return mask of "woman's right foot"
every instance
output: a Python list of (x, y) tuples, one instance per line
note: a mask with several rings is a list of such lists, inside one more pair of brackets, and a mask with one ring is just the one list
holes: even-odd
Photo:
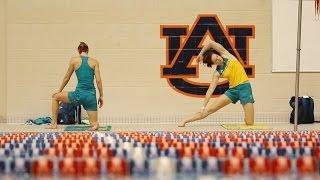
[(178, 127), (185, 127), (186, 122), (182, 121), (178, 123)]
[(94, 131), (98, 130), (99, 126), (98, 124), (93, 126), (92, 126), (87, 130), (90, 131)]

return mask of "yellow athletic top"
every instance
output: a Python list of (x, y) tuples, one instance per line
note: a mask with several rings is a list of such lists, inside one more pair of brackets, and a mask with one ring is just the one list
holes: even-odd
[(217, 66), (216, 70), (218, 71), (221, 76), (222, 77), (228, 79), (229, 83), (229, 88), (232, 88), (237, 86), (240, 84), (241, 84), (249, 79), (243, 67), (240, 62), (236, 59), (229, 59), (223, 58), (224, 65), (220, 66)]

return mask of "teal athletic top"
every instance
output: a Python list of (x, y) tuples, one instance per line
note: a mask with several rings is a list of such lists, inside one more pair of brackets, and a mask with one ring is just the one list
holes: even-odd
[(89, 66), (88, 61), (88, 57), (84, 56), (81, 56), (82, 61), (80, 67), (75, 71), (78, 81), (78, 83), (75, 91), (71, 92), (68, 93), (68, 98), (71, 104), (75, 105), (76, 106), (82, 105), (86, 111), (97, 111), (97, 106), (96, 93), (94, 83), (94, 69)]
[(89, 66), (88, 61), (88, 57), (85, 56), (81, 56), (82, 61), (81, 65), (75, 72), (78, 80), (78, 84), (77, 85), (76, 90), (87, 90), (85, 91), (91, 90), (95, 90), (94, 81), (94, 69)]

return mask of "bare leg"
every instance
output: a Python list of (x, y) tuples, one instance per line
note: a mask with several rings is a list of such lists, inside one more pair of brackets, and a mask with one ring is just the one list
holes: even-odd
[(225, 95), (221, 95), (208, 107), (202, 112), (204, 113), (199, 112), (194, 115), (193, 117), (186, 119), (182, 121), (177, 125), (180, 127), (184, 127), (187, 123), (195, 121), (200, 120), (215, 112), (225, 106), (231, 103), (232, 101)]
[(68, 97), (68, 93), (66, 92), (59, 92), (61, 93), (56, 93), (58, 94), (53, 95), (52, 100), (52, 121), (48, 128), (46, 129), (56, 129), (57, 127), (57, 123), (59, 104), (60, 101), (67, 103), (69, 102)]
[(254, 108), (253, 103), (248, 103), (244, 105), (243, 106), (243, 107), (245, 115), (245, 121), (246, 125), (253, 125), (254, 123)]
[(97, 111), (87, 111), (87, 113), (88, 115), (91, 128), (87, 129), (90, 131), (94, 131), (98, 129), (99, 128), (98, 117), (97, 119), (98, 114), (97, 116)]

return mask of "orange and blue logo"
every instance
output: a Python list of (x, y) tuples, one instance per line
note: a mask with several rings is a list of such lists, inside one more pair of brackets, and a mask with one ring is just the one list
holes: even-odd
[[(227, 50), (237, 58), (243, 66), (249, 78), (255, 78), (255, 66), (250, 64), (249, 51), (249, 38), (255, 38), (255, 25), (228, 25), (224, 28), (217, 15), (199, 15), (190, 30), (188, 25), (160, 25), (161, 37), (166, 39), (166, 64), (160, 66), (161, 77), (166, 79), (171, 88), (178, 92), (188, 96), (197, 97), (204, 97), (209, 87), (209, 83), (203, 83), (191, 81), (189, 78), (199, 78), (199, 65), (192, 65), (193, 59), (194, 61), (201, 50), (204, 40), (208, 37), (224, 46)], [(213, 91), (213, 96), (223, 94), (229, 87), (228, 81), (219, 82), (219, 83), (214, 92)]]

